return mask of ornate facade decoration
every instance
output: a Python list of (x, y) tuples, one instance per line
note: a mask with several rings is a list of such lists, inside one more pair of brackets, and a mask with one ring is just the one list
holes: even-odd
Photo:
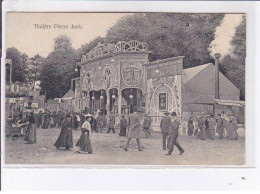
[(142, 64), (138, 63), (124, 63), (122, 66), (122, 73), (121, 71), (122, 78), (124, 82), (127, 86), (131, 86), (132, 87), (137, 86), (140, 82), (142, 78), (143, 74), (143, 71)]
[(142, 51), (148, 51), (148, 48), (147, 43), (133, 40), (127, 42), (125, 41), (120, 41), (116, 44), (102, 44), (100, 43), (89, 52), (85, 55), (82, 55), (81, 60), (81, 62), (87, 61), (87, 60), (95, 58), (108, 54), (119, 52), (123, 52)]
[(113, 87), (116, 87), (118, 82), (117, 81), (117, 74), (116, 70), (113, 66), (109, 65), (105, 65), (103, 66), (95, 67), (92, 69), (88, 71), (83, 73), (82, 87), (82, 91), (87, 92), (93, 90), (99, 90), (104, 89), (106, 90)]
[[(160, 111), (160, 95), (162, 94), (166, 94), (166, 111), (172, 112), (175, 111), (179, 117), (181, 115), (180, 96), (181, 96), (180, 92), (181, 90), (180, 89), (181, 85), (179, 84), (181, 80), (176, 76), (170, 76), (172, 77), (167, 77), (155, 79), (152, 79), (148, 80), (148, 105), (150, 108), (151, 114), (157, 116), (163, 116), (163, 113), (161, 109)], [(160, 121), (157, 119), (159, 121), (155, 121), (156, 123)]]

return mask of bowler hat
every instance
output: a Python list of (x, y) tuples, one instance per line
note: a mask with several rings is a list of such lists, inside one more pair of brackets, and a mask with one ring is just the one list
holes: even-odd
[(172, 112), (171, 115), (172, 116), (177, 116), (177, 113), (176, 112)]

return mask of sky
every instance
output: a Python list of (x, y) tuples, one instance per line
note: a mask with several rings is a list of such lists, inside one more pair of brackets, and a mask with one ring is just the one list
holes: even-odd
[[(7, 13), (6, 26), (6, 48), (13, 47), (17, 48), (20, 52), (25, 53), (30, 57), (32, 57), (37, 54), (39, 54), (43, 57), (46, 57), (53, 49), (54, 37), (55, 39), (58, 35), (65, 34), (71, 38), (73, 48), (77, 49), (81, 47), (81, 45), (89, 42), (98, 36), (104, 37), (108, 29), (114, 25), (119, 19), (126, 15), (130, 15), (130, 13)], [(51, 25), (51, 29), (43, 29), (37, 28), (35, 24), (39, 25), (43, 24), (47, 25)], [(72, 24), (77, 25), (81, 25), (82, 29), (70, 29)], [(57, 25), (68, 25), (68, 29), (59, 29)], [(53, 27), (56, 23), (56, 28)]]
[[(81, 47), (81, 45), (89, 42), (98, 36), (104, 37), (108, 29), (114, 25), (121, 17), (132, 14), (130, 13), (7, 13), (6, 38), (6, 48), (15, 47), (21, 52), (26, 53), (30, 58), (39, 53), (42, 57), (46, 57), (53, 49), (54, 37), (55, 39), (58, 35), (65, 34), (71, 38), (73, 48), (77, 49)], [(219, 27), (216, 27), (215, 38), (209, 46), (209, 50), (212, 56), (217, 52), (221, 53), (223, 57), (233, 52), (233, 48), (230, 43), (235, 33), (235, 28), (242, 22), (242, 14), (226, 14)], [(37, 28), (37, 25), (50, 25), (52, 29)], [(70, 29), (72, 24), (81, 26), (81, 29)], [(62, 26), (67, 25), (69, 29), (62, 29), (57, 26)], [(55, 24), (57, 28), (53, 28)]]

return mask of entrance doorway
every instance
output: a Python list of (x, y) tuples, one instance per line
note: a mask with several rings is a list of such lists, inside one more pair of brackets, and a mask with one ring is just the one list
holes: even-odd
[(133, 107), (143, 107), (145, 106), (143, 97), (142, 92), (142, 90), (137, 88), (127, 88), (122, 90), (122, 97), (125, 101), (127, 105), (129, 108), (130, 113), (134, 112), (133, 111)]
[(90, 109), (92, 113), (98, 112), (96, 111), (99, 110), (100, 110), (106, 113), (106, 108), (107, 100), (106, 91), (104, 90), (100, 90), (98, 91), (90, 91)]

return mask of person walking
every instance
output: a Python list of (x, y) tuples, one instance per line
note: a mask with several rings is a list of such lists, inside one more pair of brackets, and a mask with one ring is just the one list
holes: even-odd
[(111, 114), (109, 116), (108, 126), (108, 130), (107, 133), (110, 133), (111, 129), (114, 135), (115, 133), (115, 128), (114, 130), (115, 122), (115, 117), (112, 111), (111, 110)]
[(67, 113), (65, 118), (63, 120), (61, 124), (61, 131), (59, 136), (55, 144), (53, 145), (58, 149), (62, 148), (60, 147), (65, 147), (65, 149), (70, 150), (68, 149), (73, 148), (73, 143), (72, 132), (72, 128), (71, 124), (72, 122), (71, 115)]
[(170, 114), (169, 112), (165, 112), (165, 116), (161, 119), (160, 127), (162, 136), (163, 150), (166, 150), (166, 140), (167, 142), (167, 150), (169, 147), (169, 142), (168, 140), (169, 130), (171, 123), (171, 119)]
[(146, 138), (151, 137), (150, 129), (151, 123), (151, 118), (147, 115), (149, 114), (145, 114), (144, 120), (143, 123), (143, 127), (144, 133)]
[(103, 123), (103, 118), (100, 111), (99, 113), (98, 111), (98, 115), (96, 119), (96, 127), (97, 133), (102, 133)]
[(35, 119), (33, 113), (34, 112), (31, 112), (28, 118), (28, 120), (29, 124), (27, 129), (25, 133), (25, 138), (23, 139), (29, 143), (29, 144), (33, 144), (36, 143), (36, 134), (35, 123)]
[(168, 152), (166, 155), (171, 155), (173, 151), (175, 145), (177, 147), (180, 152), (179, 156), (180, 154), (181, 156), (184, 152), (184, 150), (181, 146), (177, 140), (178, 138), (178, 134), (180, 123), (179, 119), (177, 119), (177, 115), (176, 112), (173, 112), (171, 115), (172, 119), (171, 126), (169, 131), (170, 145)]
[(211, 115), (209, 121), (209, 139), (214, 140), (215, 136), (215, 132), (216, 120), (214, 119), (214, 115)]
[(193, 117), (191, 116), (188, 121), (188, 135), (191, 136), (193, 135), (194, 126), (193, 121)]
[(140, 117), (137, 112), (138, 111), (137, 107), (134, 107), (133, 109), (133, 113), (129, 115), (129, 122), (130, 124), (129, 129), (128, 138), (125, 143), (125, 147), (124, 145), (123, 150), (128, 151), (127, 149), (128, 149), (130, 141), (132, 138), (136, 138), (138, 149), (138, 151), (144, 151), (141, 149), (140, 140)]
[(80, 150), (77, 152), (81, 153), (84, 153), (93, 154), (93, 150), (92, 148), (90, 139), (91, 135), (91, 131), (92, 131), (90, 122), (92, 117), (92, 115), (88, 114), (84, 116), (86, 116), (86, 120), (81, 127), (81, 131), (82, 131), (81, 135), (77, 143), (76, 142), (76, 147), (79, 147)]
[(198, 127), (200, 131), (198, 137), (202, 140), (206, 140), (205, 129), (205, 119), (203, 115), (199, 118), (198, 123)]
[(120, 131), (119, 136), (126, 136), (127, 121), (127, 120), (123, 114), (120, 120)]
[(217, 132), (220, 140), (222, 140), (224, 136), (224, 122), (222, 116), (221, 118), (221, 114), (218, 114), (217, 127)]

